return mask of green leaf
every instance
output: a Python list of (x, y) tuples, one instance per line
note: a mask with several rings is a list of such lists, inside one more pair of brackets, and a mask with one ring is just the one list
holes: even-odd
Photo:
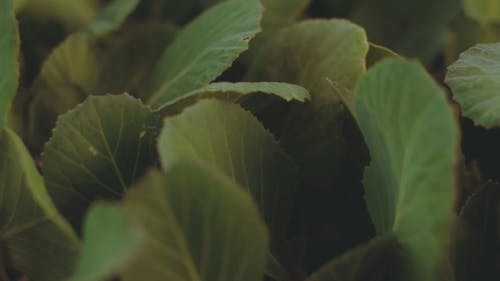
[(142, 245), (145, 235), (141, 228), (132, 220), (128, 214), (119, 207), (110, 204), (98, 203), (91, 208), (86, 217), (83, 236), (84, 242), (77, 268), (71, 280), (74, 281), (86, 281), (107, 280), (123, 266), (127, 261), (133, 257), (138, 248)]
[(125, 94), (123, 95), (91, 96), (82, 104), (60, 117), (54, 130), (53, 135), (45, 147), (42, 157), (42, 169), (48, 190), (58, 208), (76, 229), (80, 229), (83, 216), (92, 202), (98, 198), (117, 199), (152, 165), (156, 164), (157, 158), (155, 148), (156, 137), (161, 126), (160, 120), (146, 107), (138, 100)]
[(462, 54), (458, 61), (449, 66), (446, 82), (450, 87), (454, 95), (454, 99), (461, 105), (463, 115), (472, 119), (476, 125), (480, 125), (489, 128), (500, 126), (500, 43), (494, 44), (479, 44), (471, 48)]
[(178, 113), (188, 106), (193, 104), (202, 99), (212, 98), (216, 98), (237, 103), (243, 101), (249, 94), (258, 93), (273, 94), (287, 101), (297, 100), (303, 102), (311, 98), (306, 89), (297, 85), (277, 82), (239, 82), (235, 83), (227, 82), (216, 82), (210, 84), (207, 86), (189, 93), (173, 102), (172, 105), (166, 107), (162, 110), (162, 114), (170, 115), (174, 115)]
[(152, 73), (149, 83), (151, 95), (148, 102), (154, 109), (161, 109), (176, 99), (192, 91), (207, 85), (221, 74), (238, 57), (240, 53), (247, 49), (249, 40), (260, 30), (259, 24), (262, 12), (262, 8), (258, 0), (234, 0), (221, 3), (208, 10), (192, 22), (180, 32), (174, 41), (165, 51), (159, 60)]
[(13, 266), (33, 280), (50, 281), (62, 280), (70, 274), (73, 269), (79, 247), (79, 242), (70, 226), (57, 212), (46, 190), (41, 177), (29, 153), (17, 135), (8, 129), (0, 137), (0, 179), (0, 231), (0, 245), (2, 249), (0, 260), (6, 259), (11, 261)]
[[(123, 261), (120, 270), (123, 280), (188, 280), (253, 281), (262, 279), (266, 261), (267, 239), (266, 230), (250, 197), (228, 178), (193, 163), (183, 161), (172, 166), (164, 175), (156, 171), (149, 173), (126, 197), (121, 210), (111, 207), (103, 209), (127, 224), (123, 226), (130, 231), (137, 227), (145, 234), (139, 243), (134, 243), (135, 249), (124, 243), (106, 256), (123, 255), (114, 258)], [(112, 235), (107, 235), (96, 243), (90, 240), (85, 241), (85, 247), (96, 248), (107, 241), (115, 245)], [(92, 210), (90, 219), (103, 224), (105, 219)], [(101, 229), (92, 228), (88, 232), (97, 238), (100, 234)], [(108, 229), (118, 234), (119, 229)], [(113, 272), (113, 267), (108, 267), (108, 273)], [(81, 270), (93, 270), (90, 266)], [(87, 260), (93, 259), (88, 255)]]
[[(226, 82), (216, 82), (197, 90), (193, 91), (188, 95), (195, 95), (204, 94), (212, 96), (219, 94), (233, 95), (235, 101), (242, 97), (249, 94), (258, 92), (270, 94), (273, 94), (287, 101), (297, 100), (303, 102), (311, 98), (306, 88), (296, 85), (287, 83), (275, 82), (240, 82), (236, 83)], [(234, 99), (228, 98), (229, 101)]]
[(371, 41), (386, 46), (399, 53), (412, 57), (417, 57), (426, 61), (431, 60), (434, 56), (444, 44), (448, 25), (453, 18), (460, 12), (461, 6), (461, 0), (422, 0), (418, 1), (408, 0), (380, 0), (378, 1), (361, 1), (353, 15), (354, 21), (362, 25), (366, 30)]
[(17, 24), (12, 5), (11, 0), (0, 0), (0, 33), (2, 37), (0, 41), (0, 124), (0, 135), (1, 135), (5, 126), (7, 113), (10, 106), (11, 100), (17, 92), (19, 76), (19, 65), (18, 61), (20, 44)]
[(88, 95), (103, 95), (109, 93), (120, 93), (127, 92), (137, 97), (145, 96), (144, 82), (149, 76), (151, 69), (165, 47), (173, 36), (174, 32), (171, 26), (163, 24), (142, 24), (128, 26), (118, 33), (101, 39), (97, 39), (86, 34), (74, 34), (70, 36), (54, 50), (44, 64), (32, 90), (34, 99), (30, 107), (29, 128), (29, 135), (34, 147), (38, 149), (47, 141), (58, 116), (66, 112), (85, 100)]
[(165, 124), (159, 140), (159, 148), (160, 158), (164, 168), (168, 170), (173, 165), (180, 159), (188, 159), (211, 166), (223, 173), (251, 192), (271, 232), (272, 242), (283, 241), (292, 210), (296, 186), (296, 171), (295, 167), (276, 142), (271, 134), (264, 129), (251, 113), (245, 111), (238, 105), (215, 100), (206, 100), (199, 102), (195, 105), (186, 109), (182, 114), (165, 120)]
[(402, 280), (402, 273), (406, 265), (404, 263), (404, 252), (401, 248), (401, 246), (394, 236), (390, 236), (377, 237), (368, 242), (357, 247), (332, 260), (310, 276), (307, 280), (310, 281), (363, 281), (367, 280), (374, 281), (398, 281)]
[(378, 234), (395, 233), (403, 247), (409, 250), (415, 265), (415, 280), (434, 280), (438, 262), (443, 256), (449, 241), (449, 231), (452, 209), (458, 146), (458, 129), (451, 107), (446, 101), (445, 94), (419, 64), (396, 58), (384, 60), (373, 67), (360, 81), (356, 90), (355, 108), (358, 121), (370, 151), (372, 162), (365, 172), (364, 183), (367, 206)]
[(302, 180), (306, 186), (328, 188), (339, 183), (339, 178), (346, 174), (350, 168), (347, 159), (353, 153), (348, 145), (353, 145), (352, 150), (361, 151), (357, 145), (361, 141), (359, 136), (353, 138), (344, 129), (354, 125), (343, 105), (341, 96), (348, 101), (352, 99), (352, 92), (358, 79), (365, 71), (365, 58), (368, 51), (368, 43), (363, 29), (345, 20), (308, 20), (283, 30), (264, 48), (249, 72), (248, 79), (255, 81), (276, 81), (294, 83), (304, 87), (310, 91), (311, 103), (286, 105), (283, 113), (278, 106), (270, 106), (267, 111), (257, 113), (265, 125), (273, 131), (286, 151), (290, 152), (301, 168)]
[(500, 0), (464, 0), (463, 2), (465, 14), (471, 18), (483, 24), (496, 23), (500, 23)]

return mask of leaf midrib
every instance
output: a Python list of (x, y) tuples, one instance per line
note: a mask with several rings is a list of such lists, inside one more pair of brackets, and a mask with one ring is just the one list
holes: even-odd
[[(192, 281), (202, 281), (200, 274), (196, 269), (193, 258), (190, 251), (183, 231), (180, 225), (179, 220), (176, 213), (173, 211), (168, 195), (165, 190), (162, 190), (161, 196), (159, 196), (165, 211), (171, 214), (172, 222), (173, 225), (170, 226), (172, 230), (175, 235), (176, 242), (182, 250), (183, 254), (181, 254), (182, 259), (186, 267), (188, 273)], [(165, 245), (161, 240), (156, 239), (152, 235), (151, 240), (167, 248), (170, 248), (168, 244)], [(155, 214), (151, 217), (157, 218), (159, 214)], [(158, 223), (164, 223), (161, 219)]]
[[(102, 124), (102, 120), (100, 115), (96, 108), (94, 103), (92, 103), (92, 109), (93, 109), (95, 114), (96, 114), (99, 127), (99, 132), (105, 145), (105, 147), (109, 156), (109, 158), (112, 164), (116, 174), (117, 175), (121, 185), (122, 189), (124, 192), (128, 189), (121, 171), (119, 168), (117, 163), (115, 159), (115, 155), (112, 151), (110, 147), (109, 141), (105, 134), (103, 125)], [(118, 139), (121, 140), (122, 131), (120, 129), (120, 134)], [(123, 116), (121, 116), (120, 122), (123, 124)], [(119, 147), (120, 143), (118, 142), (115, 146)]]

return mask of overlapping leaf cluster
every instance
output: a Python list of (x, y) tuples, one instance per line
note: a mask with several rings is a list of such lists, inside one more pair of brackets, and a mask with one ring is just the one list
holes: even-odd
[[(452, 61), (471, 42), (484, 42), (463, 53), (450, 67), (445, 80), (465, 115), (487, 129), (500, 125), (500, 43), (490, 44), (500, 20), (500, 4), (496, 0), (472, 1), (374, 1), (280, 0), (171, 1), (167, 0), (60, 1), (56, 0), (22, 1), (0, 0), (0, 280), (93, 280), (278, 281), (379, 280), (496, 280), (498, 266), (500, 199), (498, 184), (488, 183), (462, 204), (463, 186), (472, 182), (461, 173), (460, 127), (445, 88), (430, 75), (423, 63), (434, 73), (442, 70), (440, 56)], [(473, 22), (489, 30), (488, 36), (463, 40), (456, 36), (445, 39), (451, 20)], [(298, 19), (324, 13), (353, 19)]]

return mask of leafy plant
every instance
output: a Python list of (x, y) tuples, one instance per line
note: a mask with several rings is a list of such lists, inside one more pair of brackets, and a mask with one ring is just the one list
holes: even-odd
[[(126, 0), (100, 1), (0, 0), (0, 280), (83, 281), (111, 280), (268, 281), (370, 281), (497, 280), (500, 276), (500, 194), (498, 173), (487, 173), (499, 163), (484, 161), (469, 147), (481, 145), (480, 133), (497, 144), (500, 119), (500, 46), (495, 42), (500, 7), (496, 1), (405, 1), (251, 0), (200, 1)], [(444, 35), (451, 29), (455, 34), (446, 41)], [(464, 118), (459, 119), (455, 107), (461, 108)], [(317, 15), (344, 18), (316, 19)], [(468, 118), (485, 130), (470, 125)]]

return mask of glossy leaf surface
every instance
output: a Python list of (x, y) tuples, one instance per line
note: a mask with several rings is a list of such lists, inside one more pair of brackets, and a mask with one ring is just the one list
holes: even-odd
[(159, 149), (162, 165), (167, 170), (178, 161), (187, 158), (213, 167), (250, 191), (271, 231), (273, 241), (279, 241), (284, 237), (292, 210), (297, 182), (295, 166), (279, 146), (270, 133), (264, 129), (255, 117), (251, 113), (244, 110), (238, 105), (214, 100), (206, 100), (188, 108), (181, 114), (172, 118), (167, 118), (159, 140)]
[(443, 257), (449, 241), (449, 233), (453, 202), (458, 145), (458, 131), (451, 107), (446, 101), (445, 94), (420, 65), (397, 58), (384, 60), (373, 67), (360, 81), (356, 90), (355, 106), (357, 119), (369, 148), (372, 161), (365, 171), (364, 179), (365, 197), (369, 211), (378, 234), (395, 233), (403, 247), (409, 251), (415, 265), (413, 275), (416, 280), (435, 280), (438, 262)]
[(71, 111), (59, 118), (52, 137), (46, 145), (42, 157), (42, 169), (48, 190), (61, 213), (79, 230), (85, 212), (92, 202), (97, 199), (118, 199), (148, 168), (156, 163), (156, 157), (155, 145), (161, 122), (153, 113), (138, 100), (125, 94), (123, 95), (91, 96), (83, 103)]
[(244, 51), (248, 48), (249, 41), (260, 29), (260, 19), (262, 15), (262, 7), (259, 0), (233, 0), (220, 3), (206, 11), (183, 29), (177, 36), (174, 41), (165, 51), (156, 64), (149, 82), (151, 95), (147, 103), (156, 109), (160, 109), (169, 104), (174, 100), (192, 91), (207, 85), (221, 74)]

